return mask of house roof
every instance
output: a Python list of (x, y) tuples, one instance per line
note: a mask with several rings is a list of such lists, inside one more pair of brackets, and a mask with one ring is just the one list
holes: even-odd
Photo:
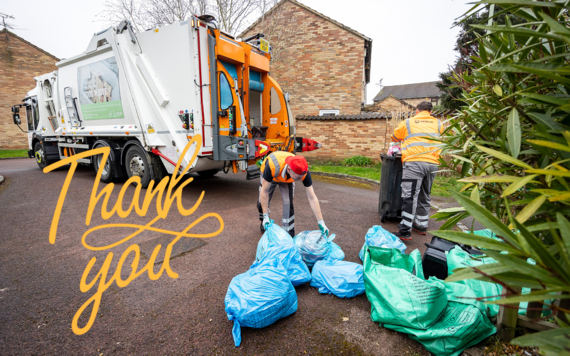
[[(365, 42), (364, 44), (366, 49), (365, 64), (365, 75), (366, 83), (370, 82), (371, 59), (372, 49), (372, 39), (341, 23), (332, 19), (321, 13), (295, 0), (280, 0), (273, 8), (268, 11), (265, 15), (269, 15), (271, 13), (277, 8), (283, 4), (288, 1), (294, 4), (299, 7), (304, 9), (311, 13), (320, 17), (347, 31), (364, 40)], [(238, 36), (236, 37), (241, 38), (250, 31), (261, 21), (261, 17), (253, 23)]]
[(60, 61), (60, 59), (48, 52), (42, 49), (28, 41), (19, 36), (5, 28), (1, 30), (0, 31), (0, 35), (5, 34), (3, 33), (8, 32), (9, 35), (14, 37), (30, 46), (43, 53), (51, 57), (57, 61)]
[(432, 82), (418, 83), (400, 85), (388, 86), (384, 86), (381, 91), (377, 94), (373, 100), (375, 102), (380, 101), (390, 96), (393, 96), (399, 99), (411, 99), (422, 98), (439, 97), (443, 94), (436, 86), (437, 81)]
[(380, 103), (389, 98), (392, 98), (400, 103), (405, 106), (415, 109), (416, 107), (398, 98), (391, 94), (379, 100), (375, 100), (374, 104), (376, 104)]

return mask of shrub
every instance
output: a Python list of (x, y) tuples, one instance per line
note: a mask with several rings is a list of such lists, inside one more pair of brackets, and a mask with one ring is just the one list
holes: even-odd
[[(472, 234), (450, 231), (439, 231), (438, 236), (457, 242), (484, 248), (487, 256), (494, 258), (496, 262), (477, 269), (464, 267), (448, 277), (448, 281), (474, 278), (501, 284), (507, 292), (505, 298), (492, 302), (504, 304), (536, 301), (542, 303), (552, 293), (565, 292), (556, 298), (570, 298), (570, 223), (567, 218), (570, 214), (570, 77), (568, 69), (570, 30), (567, 25), (567, 7), (570, 1), (500, 1), (506, 9), (494, 15), (507, 15), (503, 26), (472, 25), (486, 31), (476, 39), (478, 51), (474, 56), (470, 69), (454, 76), (457, 85), (464, 89), (461, 100), (467, 104), (452, 118), (442, 141), (443, 152), (454, 157), (450, 162), (441, 161), (444, 166), (454, 169), (460, 166), (466, 195), (451, 193), (464, 209), (443, 209), (434, 216), (440, 220), (448, 219), (441, 229), (445, 230), (470, 215), (494, 232), (500, 241)], [(558, 319), (560, 329), (527, 335), (514, 340), (514, 344), (539, 347), (541, 354), (557, 355), (570, 348), (570, 328), (567, 323)], [(528, 22), (513, 25), (508, 14), (515, 14)], [(498, 2), (494, 0), (479, 1), (472, 10)], [(533, 288), (533, 294), (521, 295), (520, 288)], [(543, 303), (544, 307), (567, 312), (558, 306)], [(528, 265), (528, 257), (536, 261), (536, 265)]]
[(372, 160), (369, 158), (364, 156), (358, 155), (359, 156), (355, 156), (348, 158), (344, 159), (342, 162), (343, 165), (348, 166), (357, 166), (361, 167), (370, 166), (373, 164)]

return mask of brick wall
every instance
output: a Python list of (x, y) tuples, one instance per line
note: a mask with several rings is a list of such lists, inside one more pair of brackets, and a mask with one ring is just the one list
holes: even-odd
[[(55, 64), (58, 60), (12, 34), (8, 32), (10, 49), (9, 49), (5, 31), (0, 31), (0, 149), (23, 149), (28, 148), (27, 134), (22, 132), (18, 128), (13, 122), (11, 108), (14, 104), (20, 104), (26, 93), (34, 88), (36, 84), (34, 77), (43, 74), (56, 70)], [(25, 110), (20, 110), (20, 116), (22, 120), (22, 129), (26, 130)]]
[[(402, 99), (402, 100), (411, 105), (416, 106), (421, 102), (426, 101), (431, 102), (431, 98), (420, 98), (418, 99)], [(432, 104), (435, 106), (435, 103)]]
[(357, 155), (362, 155), (378, 161), (380, 153), (387, 151), (389, 147), (390, 139), (394, 129), (393, 125), (398, 124), (392, 120), (388, 120), (388, 127), (385, 119), (359, 120), (341, 120), (297, 120), (297, 135), (301, 137), (305, 137), (313, 139), (323, 144), (323, 148), (301, 154), (310, 160), (329, 161), (339, 161), (343, 159)]
[[(363, 87), (365, 44), (363, 39), (320, 16), (289, 1), (284, 1), (278, 9), (267, 15), (263, 26), (261, 22), (248, 31), (243, 37), (261, 32), (273, 31), (273, 36), (268, 36), (271, 45), (278, 47), (286, 42), (286, 49), (275, 48), (280, 56), (271, 62), (271, 74), (281, 86), (284, 92), (291, 92), (291, 107), (293, 115), (318, 115), (320, 109), (339, 109), (341, 114), (359, 114), (363, 100)], [(266, 27), (272, 23), (272, 15), (286, 20), (275, 21), (277, 28), (281, 24), (287, 28), (280, 31)], [(287, 38), (279, 40), (279, 35), (285, 33)]]

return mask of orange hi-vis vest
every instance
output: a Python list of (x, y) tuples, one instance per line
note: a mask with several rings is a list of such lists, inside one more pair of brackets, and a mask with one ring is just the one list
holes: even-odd
[[(293, 154), (288, 152), (282, 151), (277, 151), (272, 153), (265, 158), (262, 165), (264, 168), (263, 172), (269, 168), (274, 181), (282, 183), (291, 183), (295, 181), (291, 178), (287, 179), (287, 172), (285, 168), (287, 165), (285, 161), (286, 157), (296, 156)], [(306, 176), (306, 173), (302, 178), (303, 180)]]
[(402, 158), (402, 162), (421, 161), (435, 164), (439, 164), (439, 158), (441, 150), (438, 146), (438, 142), (429, 139), (429, 137), (439, 137), (443, 131), (443, 127), (439, 119), (432, 117), (428, 111), (423, 111), (413, 117), (401, 122), (394, 132), (391, 138), (393, 142), (403, 141), (401, 145)]

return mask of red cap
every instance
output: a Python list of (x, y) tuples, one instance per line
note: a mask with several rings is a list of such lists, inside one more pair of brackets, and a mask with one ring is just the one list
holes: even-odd
[(301, 175), (302, 174), (306, 174), (308, 170), (308, 164), (306, 160), (303, 156), (290, 156), (285, 159), (286, 164), (297, 174)]

